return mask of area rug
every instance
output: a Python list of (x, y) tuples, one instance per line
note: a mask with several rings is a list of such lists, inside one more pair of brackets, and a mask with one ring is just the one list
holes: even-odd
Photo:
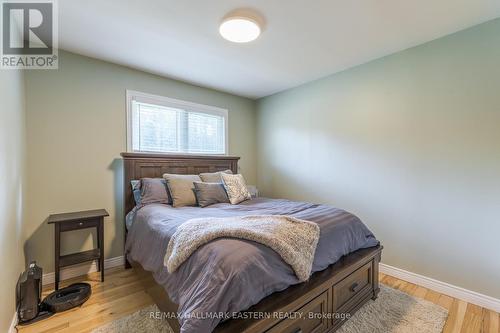
[(449, 312), (444, 308), (440, 306), (423, 299), (417, 298), (395, 289), (380, 284), (380, 292), (376, 301), (371, 300), (367, 303), (348, 320), (336, 333), (356, 333), (358, 332), (367, 333), (441, 333), (445, 324)]
[[(425, 300), (411, 296), (407, 294), (384, 285), (380, 285), (381, 289), (377, 301), (371, 300), (365, 305), (336, 332), (341, 333), (438, 333), (442, 332), (448, 313), (446, 309)], [(130, 315), (111, 322), (92, 331), (92, 333), (141, 333), (145, 332), (158, 333), (172, 333), (171, 329), (165, 321), (152, 318), (151, 314), (159, 311), (156, 305), (151, 305)]]

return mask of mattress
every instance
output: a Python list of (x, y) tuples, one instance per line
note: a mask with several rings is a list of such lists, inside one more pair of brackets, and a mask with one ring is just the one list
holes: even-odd
[(313, 263), (312, 272), (321, 271), (337, 261), (343, 256), (362, 248), (373, 247), (379, 244), (372, 232), (355, 215), (331, 206), (278, 199), (256, 198), (237, 205), (218, 204), (203, 208), (197, 207), (186, 207), (174, 208), (167, 205), (153, 204), (134, 210), (129, 214), (127, 223), (129, 230), (125, 249), (129, 260), (140, 263), (145, 270), (151, 271), (157, 283), (164, 287), (171, 300), (179, 305), (178, 314), (182, 332), (210, 332), (224, 319), (257, 303), (265, 297), (299, 282), (291, 267), (285, 263), (277, 253), (265, 246), (255, 242), (231, 238), (223, 238), (215, 240), (201, 247), (172, 274), (168, 273), (163, 261), (169, 240), (179, 225), (192, 218), (207, 217), (222, 217), (269, 214), (274, 215), (287, 215), (317, 223), (320, 228), (320, 236)]

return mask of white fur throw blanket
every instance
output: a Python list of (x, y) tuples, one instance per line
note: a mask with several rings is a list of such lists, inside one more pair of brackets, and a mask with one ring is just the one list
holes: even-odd
[(291, 266), (300, 281), (307, 281), (311, 273), (312, 265), (320, 233), (319, 226), (315, 223), (281, 215), (259, 215), (255, 216), (247, 216), (216, 218), (197, 218), (189, 220), (180, 225), (170, 240), (164, 260), (165, 265), (171, 274), (201, 246), (217, 238), (228, 237), (254, 241), (267, 246), (279, 254), (284, 261)]

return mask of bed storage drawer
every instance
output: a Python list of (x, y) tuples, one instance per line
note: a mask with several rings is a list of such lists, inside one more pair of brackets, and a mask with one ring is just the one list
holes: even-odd
[[(296, 311), (297, 317), (283, 320), (266, 332), (273, 333), (314, 333), (325, 332), (328, 326), (328, 307), (329, 291), (324, 292)], [(297, 316), (301, 313), (301, 317)]]
[(351, 274), (333, 286), (333, 309), (337, 310), (339, 309), (350, 300), (372, 288), (372, 263), (370, 262), (361, 267)]

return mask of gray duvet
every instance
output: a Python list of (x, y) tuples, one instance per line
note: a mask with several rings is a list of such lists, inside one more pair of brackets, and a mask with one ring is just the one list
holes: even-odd
[(221, 320), (220, 313), (231, 314), (248, 308), (273, 292), (279, 291), (299, 282), (292, 268), (284, 262), (278, 254), (268, 247), (251, 241), (229, 238), (216, 239), (200, 248), (173, 273), (169, 274), (163, 262), (169, 240), (178, 226), (189, 219), (201, 217), (220, 217), (267, 214), (278, 215), (289, 215), (297, 218), (317, 222), (320, 228), (320, 237), (313, 263), (312, 272), (323, 270), (343, 256), (359, 249), (378, 245), (378, 242), (368, 228), (355, 216), (342, 210), (329, 206), (277, 199), (257, 198), (237, 205), (217, 204), (205, 208), (193, 207), (173, 208), (167, 205), (153, 204), (141, 208), (134, 212), (126, 244), (126, 252), (129, 259), (141, 264), (145, 270), (151, 271), (156, 281), (165, 288), (172, 301), (179, 305), (181, 332), (211, 332)]

